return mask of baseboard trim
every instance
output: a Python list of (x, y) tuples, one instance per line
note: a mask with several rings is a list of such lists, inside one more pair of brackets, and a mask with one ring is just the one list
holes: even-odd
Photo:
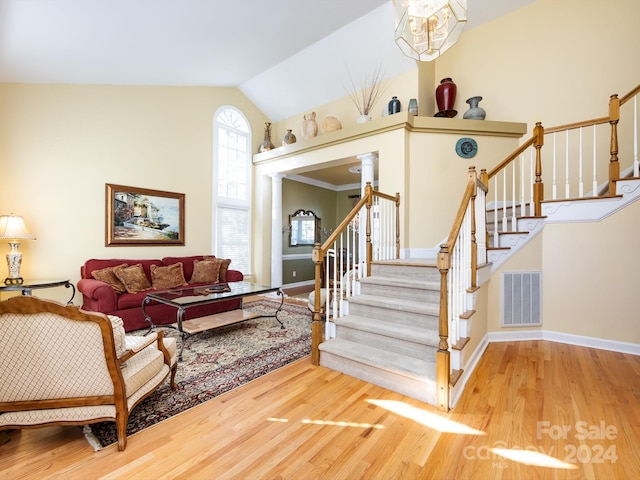
[(525, 330), (516, 332), (490, 332), (487, 334), (489, 342), (521, 341), (532, 340), (546, 340), (580, 346), (600, 349), (636, 355), (640, 355), (640, 345), (631, 343), (577, 335), (551, 331), (539, 330)]

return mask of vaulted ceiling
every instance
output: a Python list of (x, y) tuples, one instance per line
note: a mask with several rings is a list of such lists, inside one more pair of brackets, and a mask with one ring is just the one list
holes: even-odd
[[(237, 86), (274, 122), (343, 96), (346, 75), (369, 74), (373, 65), (383, 64), (387, 76), (391, 77), (415, 67), (414, 61), (402, 55), (393, 40), (393, 8), (390, 0), (55, 0), (0, 0), (0, 82), (157, 85)], [(468, 0), (468, 29), (534, 1), (530, 0)]]

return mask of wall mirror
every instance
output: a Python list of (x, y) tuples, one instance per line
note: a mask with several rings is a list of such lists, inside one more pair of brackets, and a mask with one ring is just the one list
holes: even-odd
[(320, 242), (320, 233), (321, 229), (320, 225), (321, 221), (312, 211), (306, 211), (301, 209), (289, 216), (289, 246), (296, 246), (313, 245)]

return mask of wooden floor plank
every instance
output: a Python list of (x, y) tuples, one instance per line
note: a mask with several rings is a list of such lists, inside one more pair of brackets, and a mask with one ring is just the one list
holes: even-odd
[[(491, 343), (470, 378), (456, 408), (447, 415), (426, 404), (322, 367), (313, 367), (308, 359), (300, 360), (129, 437), (126, 451), (118, 452), (115, 444), (95, 453), (76, 426), (8, 431), (9, 442), (0, 447), (0, 478), (21, 479), (61, 478), (66, 480), (175, 478), (198, 479), (452, 479), (640, 479), (640, 357), (636, 356), (545, 341)], [(518, 459), (503, 456), (524, 453), (530, 456)], [(405, 408), (405, 412), (395, 411), (393, 406)]]

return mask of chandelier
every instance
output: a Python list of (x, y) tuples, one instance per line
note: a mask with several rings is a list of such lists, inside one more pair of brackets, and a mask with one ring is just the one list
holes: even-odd
[(467, 21), (467, 0), (393, 0), (395, 15), (395, 41), (405, 55), (420, 61), (431, 61), (438, 57), (457, 41)]

